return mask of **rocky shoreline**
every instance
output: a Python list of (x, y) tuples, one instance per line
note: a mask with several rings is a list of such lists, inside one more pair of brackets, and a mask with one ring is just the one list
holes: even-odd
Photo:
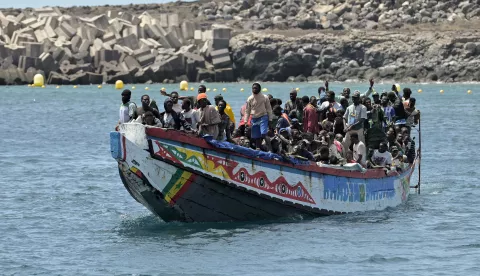
[(26, 9), (0, 9), (0, 85), (22, 84), (31, 83), (35, 74), (42, 73), (49, 84), (90, 84), (113, 83), (119, 79), (127, 83), (171, 83), (183, 80), (217, 82), (248, 81), (274, 81), (365, 80), (370, 78), (408, 82), (455, 82), (480, 81), (480, 73), (477, 69), (480, 63), (480, 36), (476, 29), (480, 14), (480, 1), (406, 1), (364, 0), (360, 1), (308, 0), (260, 1), (247, 0), (233, 2), (205, 1), (144, 5)]

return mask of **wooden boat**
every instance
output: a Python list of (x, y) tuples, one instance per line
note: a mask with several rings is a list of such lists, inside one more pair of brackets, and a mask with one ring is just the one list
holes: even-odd
[(299, 217), (304, 218), (376, 210), (381, 210), (401, 204), (408, 199), (410, 187), (410, 178), (419, 159), (404, 169), (402, 173), (392, 172), (387, 175), (383, 169), (359, 169), (354, 166), (319, 166), (312, 162), (300, 161), (292, 158), (288, 160), (250, 149), (226, 146), (222, 143), (213, 144), (206, 140), (184, 132), (146, 126), (135, 123), (121, 124), (119, 131), (110, 133), (112, 155), (118, 162), (119, 173), (125, 187), (132, 197), (165, 221), (204, 222), (266, 220), (288, 217)]

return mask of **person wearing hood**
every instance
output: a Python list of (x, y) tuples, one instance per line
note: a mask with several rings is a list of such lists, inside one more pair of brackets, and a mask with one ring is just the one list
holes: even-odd
[(177, 130), (179, 130), (183, 127), (184, 130), (191, 130), (191, 126), (186, 121), (181, 113), (176, 113), (173, 109), (174, 104), (171, 98), (167, 98), (164, 102), (164, 107), (165, 111), (161, 113), (160, 114), (160, 121), (164, 128), (169, 128)]

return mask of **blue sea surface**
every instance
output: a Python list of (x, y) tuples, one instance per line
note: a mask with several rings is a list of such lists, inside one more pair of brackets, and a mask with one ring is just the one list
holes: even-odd
[[(124, 188), (119, 177), (116, 162), (110, 157), (109, 134), (115, 126), (121, 101), (120, 92), (107, 84), (100, 90), (96, 86), (31, 88), (27, 87), (0, 87), (0, 108), (3, 118), (0, 128), (0, 166), (2, 173), (0, 180), (0, 275), (478, 275), (480, 270), (480, 206), (479, 157), (480, 139), (475, 137), (480, 123), (480, 84), (401, 84), (411, 87), (422, 115), (422, 194), (412, 193), (407, 204), (383, 211), (334, 216), (310, 220), (288, 219), (280, 221), (253, 223), (164, 223), (132, 198)], [(207, 93), (210, 99), (221, 91), (234, 110), (238, 121), (240, 108), (250, 93), (250, 83), (237, 84), (209, 84), (208, 88), (219, 90)], [(287, 84), (265, 83), (268, 92), (287, 101), (290, 89), (300, 87), (299, 95), (317, 95), (318, 83)], [(145, 85), (136, 85), (132, 98), (138, 105), (142, 94), (148, 94), (162, 106), (164, 98), (158, 91), (163, 86), (170, 90), (179, 89), (177, 85), (153, 85), (146, 92)], [(340, 92), (345, 85), (365, 92), (368, 84), (348, 83), (331, 83), (332, 90)], [(375, 90), (389, 89), (392, 84), (377, 84)], [(197, 95), (193, 90), (180, 94)]]

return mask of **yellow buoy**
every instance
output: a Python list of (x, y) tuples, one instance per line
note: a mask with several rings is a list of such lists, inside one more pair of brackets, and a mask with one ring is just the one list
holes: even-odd
[(121, 80), (117, 80), (115, 84), (115, 89), (123, 89), (124, 85), (123, 81)]
[(218, 90), (215, 88), (214, 87), (213, 92), (216, 92)]
[(192, 87), (191, 86), (190, 91), (194, 91), (194, 88)]
[(244, 88), (242, 88), (241, 87), (240, 92), (244, 92)]
[(401, 88), (400, 85), (398, 83), (396, 84), (395, 85), (397, 93), (398, 91), (399, 93)]
[(79, 86), (76, 85), (74, 85), (73, 88), (75, 89)]
[(268, 92), (268, 89), (267, 88), (263, 88), (262, 91), (263, 92)]
[(423, 92), (422, 89), (418, 89), (418, 93), (422, 93)]
[(102, 88), (102, 85), (99, 85), (97, 86), (99, 90), (100, 89)]
[(166, 91), (166, 89), (167, 88), (163, 87), (162, 86), (161, 91)]
[(32, 84), (28, 84), (28, 87), (32, 87)]
[(470, 90), (468, 90), (467, 93), (470, 94), (473, 92)]
[(210, 88), (206, 88), (208, 89), (205, 91), (209, 92), (210, 90)]
[(223, 88), (222, 91), (225, 92), (228, 90), (225, 88)]
[(300, 88), (296, 87), (298, 88), (295, 89), (297, 92), (300, 91)]
[(441, 92), (443, 95), (444, 91), (445, 90), (440, 90), (440, 94)]
[(61, 86), (56, 86), (56, 89), (59, 89), (60, 87)]
[(42, 87), (44, 84), (44, 76), (41, 74), (36, 74), (33, 79), (33, 86), (36, 87)]
[(134, 90), (137, 88), (134, 86), (133, 85), (131, 89)]
[(45, 88), (45, 85), (40, 86), (43, 88)]
[(149, 90), (149, 87), (145, 87), (145, 90)]
[(184, 91), (188, 91), (188, 82), (184, 80), (180, 82), (180, 90)]

